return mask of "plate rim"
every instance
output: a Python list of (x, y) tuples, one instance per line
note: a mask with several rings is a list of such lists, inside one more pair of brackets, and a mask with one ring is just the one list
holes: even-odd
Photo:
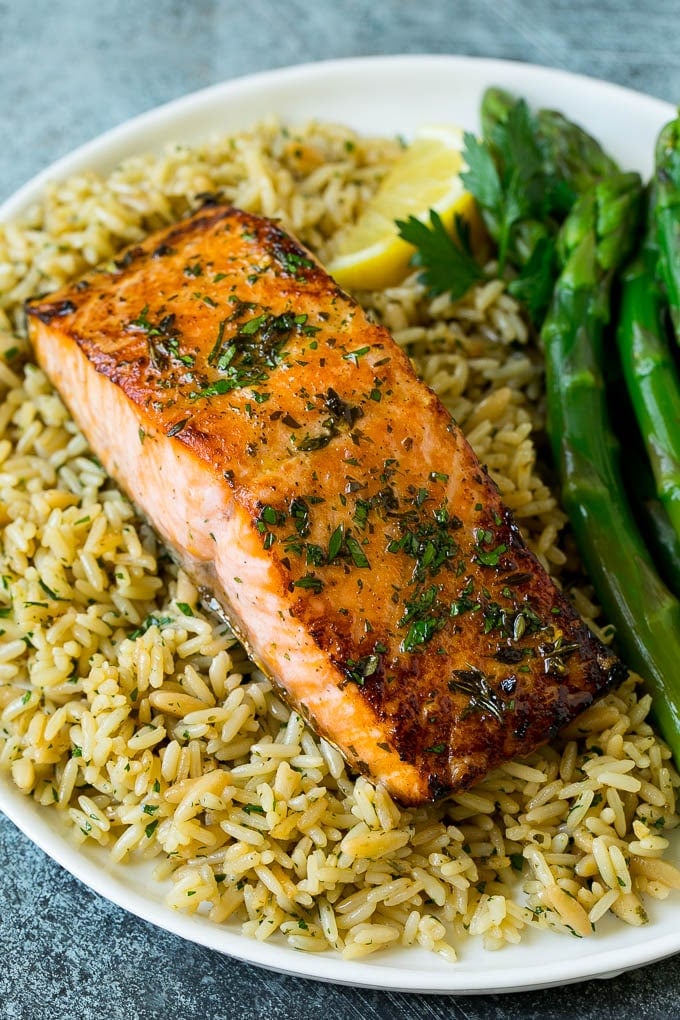
[[(20, 806), (24, 795), (9, 787), (10, 810), (4, 803), (0, 809), (34, 845), (87, 888), (142, 920), (178, 937), (251, 965), (291, 976), (340, 985), (427, 995), (500, 994), (539, 990), (595, 979), (607, 980), (627, 971), (671, 957), (680, 950), (680, 932), (676, 939), (679, 945), (668, 945), (668, 935), (657, 936), (644, 943), (644, 953), (636, 945), (634, 963), (621, 958), (621, 950), (615, 948), (564, 961), (559, 972), (551, 971), (548, 978), (516, 984), (517, 967), (511, 964), (485, 969), (480, 983), (478, 971), (470, 972), (462, 962), (444, 965), (440, 971), (398, 970), (368, 961), (345, 961), (331, 951), (317, 954), (298, 952), (278, 943), (252, 939), (229, 927), (169, 909), (160, 899), (162, 883), (154, 884), (160, 898), (148, 898), (127, 889), (117, 873), (128, 867), (108, 861), (103, 850), (93, 847), (83, 854), (83, 847), (72, 840), (61, 815), (46, 816), (40, 805), (28, 800), (31, 810), (21, 813)], [(539, 945), (545, 935), (558, 939), (565, 937), (555, 933), (538, 931), (529, 933)], [(19, 807), (19, 817), (13, 817), (12, 807)], [(60, 835), (57, 844), (51, 842), (56, 832)], [(497, 961), (500, 953), (488, 955)], [(458, 973), (460, 981), (450, 981)], [(0, 799), (4, 782), (0, 781)], [(403, 954), (412, 950), (399, 949)]]
[[(0, 772), (0, 809), (29, 839), (59, 865), (105, 899), (164, 930), (247, 963), (294, 976), (339, 984), (414, 993), (459, 995), (527, 991), (596, 978), (606, 978), (680, 953), (680, 933), (656, 935), (639, 946), (604, 950), (565, 960), (543, 980), (517, 982), (517, 966), (490, 967), (471, 972), (459, 964), (447, 965), (439, 971), (393, 969), (365, 961), (345, 961), (331, 951), (324, 954), (303, 954), (280, 944), (259, 942), (223, 925), (215, 925), (172, 910), (157, 900), (126, 889), (111, 866), (96, 864), (67, 836), (66, 827), (13, 787), (10, 779)], [(420, 66), (469, 68), (502, 81), (529, 74), (536, 80), (571, 82), (575, 87), (610, 95), (612, 102), (632, 102), (649, 110), (650, 115), (660, 120), (673, 116), (676, 108), (667, 101), (603, 79), (563, 69), (516, 60), (461, 55), (416, 53), (352, 57), (313, 61), (265, 70), (215, 83), (162, 103), (106, 130), (71, 150), (31, 177), (0, 204), (0, 222), (8, 222), (30, 206), (48, 182), (61, 180), (92, 162), (111, 168), (125, 156), (114, 154), (153, 126), (155, 132), (220, 97), (231, 103), (243, 94), (294, 84), (299, 87), (335, 74), (378, 72), (399, 66), (412, 72)]]
[(0, 203), (0, 222), (5, 222), (29, 202), (37, 190), (50, 181), (60, 180), (92, 155), (99, 157), (101, 150), (111, 149), (122, 140), (141, 132), (148, 126), (160, 124), (194, 108), (208, 103), (214, 97), (226, 92), (236, 96), (240, 91), (286, 83), (296, 78), (324, 77), (331, 73), (403, 65), (436, 64), (494, 70), (505, 75), (530, 71), (533, 76), (553, 80), (564, 79), (582, 87), (594, 87), (603, 92), (607, 91), (621, 99), (648, 104), (660, 116), (673, 116), (676, 108), (668, 101), (604, 79), (565, 69), (506, 58), (490, 58), (466, 55), (414, 53), (410, 54), (384, 54), (313, 61), (263, 70), (214, 83), (179, 96), (135, 115), (90, 138), (41, 169)]

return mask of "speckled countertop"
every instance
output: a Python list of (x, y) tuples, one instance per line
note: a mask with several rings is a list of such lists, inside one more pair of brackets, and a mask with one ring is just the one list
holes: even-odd
[[(187, 0), (109, 0), (104, 4), (85, 0), (0, 0), (0, 201), (39, 170), (80, 143), (142, 111), (202, 86), (262, 69), (327, 58), (384, 53), (433, 52), (509, 58), (574, 70), (614, 81), (674, 102), (680, 101), (679, 0), (467, 0), (315, 0)], [(53, 863), (0, 814), (0, 1018), (4, 1020), (176, 1018), (180, 1020), (278, 1020), (325, 1015), (337, 1020), (458, 1017), (471, 1019), (551, 1017), (594, 1018), (680, 1018), (680, 956), (604, 981), (592, 981), (560, 989), (507, 995), (427, 997), (326, 985), (256, 969), (165, 933), (109, 904)]]

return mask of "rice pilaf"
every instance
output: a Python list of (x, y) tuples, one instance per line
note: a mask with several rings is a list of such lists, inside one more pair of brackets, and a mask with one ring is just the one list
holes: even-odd
[[(23, 341), (22, 301), (75, 278), (217, 192), (242, 209), (278, 218), (324, 261), (401, 149), (397, 141), (363, 138), (342, 127), (314, 124), (293, 133), (272, 120), (241, 134), (126, 160), (106, 179), (89, 172), (51, 186), (22, 222), (0, 227), (0, 465), (0, 765), (23, 792), (63, 813), (77, 839), (105, 846), (116, 861), (152, 859), (172, 908), (235, 923), (254, 938), (282, 937), (294, 948), (316, 952), (332, 948), (351, 960), (391, 946), (420, 945), (454, 962), (468, 935), (480, 935), (489, 950), (518, 942), (527, 926), (589, 936), (606, 914), (638, 926), (646, 921), (645, 896), (662, 899), (680, 887), (680, 870), (664, 858), (668, 832), (679, 824), (675, 795), (680, 782), (667, 749), (647, 720), (651, 702), (634, 676), (579, 717), (553, 744), (496, 769), (472, 789), (431, 808), (402, 809), (379, 787), (348, 774), (340, 754), (290, 710), (223, 624), (202, 607), (196, 590), (99, 465)], [(492, 474), (530, 545), (594, 627), (597, 612), (564, 532), (566, 518), (539, 467), (544, 436), (542, 364), (539, 349), (501, 281), (487, 282), (454, 305), (445, 296), (428, 301), (415, 274), (398, 287), (358, 296), (365, 308), (389, 328), (451, 412)]]

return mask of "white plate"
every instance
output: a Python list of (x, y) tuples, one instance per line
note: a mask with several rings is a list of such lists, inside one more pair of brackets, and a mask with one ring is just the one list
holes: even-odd
[[(46, 181), (67, 176), (88, 166), (104, 172), (128, 155), (158, 147), (170, 140), (192, 141), (212, 133), (245, 127), (270, 113), (298, 123), (315, 118), (347, 123), (364, 132), (407, 135), (425, 122), (451, 122), (476, 129), (481, 94), (487, 85), (499, 84), (524, 97), (533, 105), (557, 107), (589, 128), (626, 167), (650, 173), (655, 137), (661, 125), (675, 113), (670, 105), (620, 87), (555, 70), (502, 61), (442, 56), (410, 56), (356, 59), (308, 65), (255, 75), (202, 90), (130, 121), (82, 147), (33, 179), (0, 208), (0, 220), (12, 219), (38, 197)], [(233, 927), (217, 925), (168, 910), (162, 903), (163, 889), (149, 881), (148, 870), (137, 865), (115, 866), (104, 853), (74, 845), (55, 812), (46, 811), (19, 793), (6, 777), (0, 776), (0, 808), (43, 850), (98, 893), (139, 916), (179, 936), (249, 962), (287, 973), (356, 986), (435, 993), (472, 993), (527, 990), (597, 977), (607, 977), (680, 951), (677, 899), (649, 905), (651, 923), (642, 930), (611, 922), (596, 938), (583, 940), (532, 931), (519, 946), (487, 954), (476, 939), (460, 946), (460, 962), (454, 966), (421, 950), (392, 950), (363, 962), (346, 962), (331, 954), (304, 954), (274, 943), (261, 943), (244, 937)], [(680, 854), (680, 840), (673, 841), (676, 859)]]

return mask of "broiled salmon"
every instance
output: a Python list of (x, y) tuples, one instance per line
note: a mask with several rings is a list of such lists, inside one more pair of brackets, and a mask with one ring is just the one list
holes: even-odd
[(113, 268), (98, 269), (57, 293), (28, 302), (29, 330), (35, 351), (102, 463), (144, 513), (199, 587), (217, 600), (256, 661), (314, 728), (337, 746), (354, 769), (370, 774), (405, 805), (427, 802), (469, 785), (494, 765), (544, 743), (626, 673), (622, 665), (591, 633), (525, 545), (498, 492), (462, 434), (434, 393), (417, 379), (407, 357), (300, 245), (273, 222), (216, 204), (124, 251)]

